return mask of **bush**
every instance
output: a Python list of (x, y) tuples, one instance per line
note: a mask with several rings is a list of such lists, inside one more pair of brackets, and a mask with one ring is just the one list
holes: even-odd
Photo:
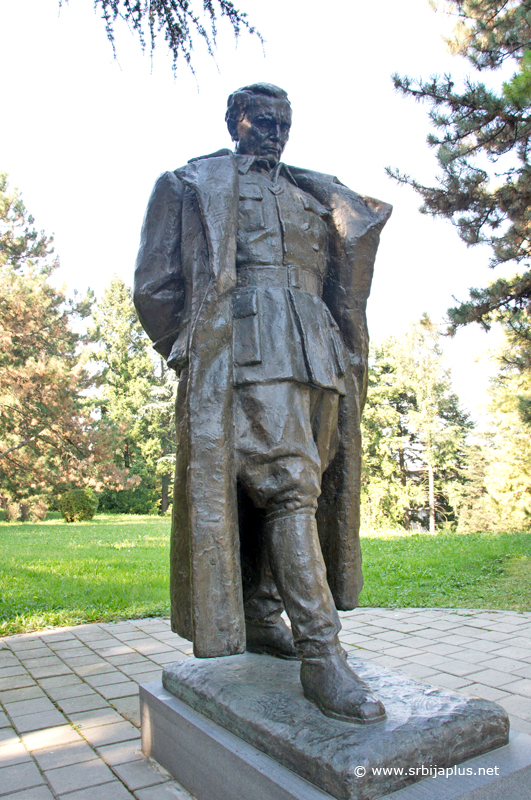
[(64, 494), (61, 499), (60, 504), (61, 513), (66, 522), (76, 522), (92, 519), (98, 507), (98, 500), (91, 488), (86, 487), (83, 489), (73, 489)]
[(46, 518), (48, 510), (48, 506), (43, 498), (36, 498), (31, 501), (29, 509), (29, 516), (32, 522), (44, 521)]

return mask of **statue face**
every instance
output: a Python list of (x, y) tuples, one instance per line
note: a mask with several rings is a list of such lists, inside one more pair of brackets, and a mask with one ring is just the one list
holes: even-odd
[(286, 101), (271, 97), (257, 95), (241, 120), (237, 124), (238, 143), (237, 152), (241, 154), (263, 156), (268, 160), (271, 168), (277, 164), (288, 140), (291, 124), (291, 108)]

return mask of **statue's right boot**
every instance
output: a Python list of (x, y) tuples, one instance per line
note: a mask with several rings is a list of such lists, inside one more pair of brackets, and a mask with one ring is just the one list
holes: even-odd
[(287, 660), (298, 660), (297, 652), (294, 645), (292, 632), (281, 617), (283, 609), (282, 601), (272, 576), (267, 555), (263, 553), (262, 568), (258, 584), (250, 596), (246, 598), (244, 603), (246, 634), (246, 650), (258, 654), (268, 655)]
[(300, 679), (305, 697), (316, 704), (325, 715), (345, 721), (360, 724), (369, 724), (383, 720), (386, 716), (384, 707), (367, 686), (349, 666), (338, 638), (340, 623), (332, 596), (326, 578), (326, 570), (320, 547), (315, 516), (309, 513), (297, 513), (289, 515), (270, 515), (266, 523), (266, 537), (272, 573), (291, 624), (296, 649), (301, 659)]

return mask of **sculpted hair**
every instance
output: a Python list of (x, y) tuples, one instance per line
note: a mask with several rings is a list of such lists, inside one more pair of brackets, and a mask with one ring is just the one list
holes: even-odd
[(291, 105), (286, 91), (275, 85), (266, 83), (258, 83), (242, 87), (230, 95), (227, 102), (227, 109), (225, 118), (231, 137), (234, 141), (238, 141), (237, 128), (237, 123), (242, 119), (253, 100), (254, 96), (259, 95), (269, 96), (286, 102), (291, 109)]

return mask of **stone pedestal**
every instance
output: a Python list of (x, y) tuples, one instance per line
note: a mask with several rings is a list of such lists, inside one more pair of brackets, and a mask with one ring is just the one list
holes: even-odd
[[(190, 659), (167, 666), (163, 674), (164, 690), (160, 685), (141, 688), (143, 748), (201, 800), (235, 800), (245, 796), (267, 800), (321, 800), (332, 797), (348, 800), (374, 800), (427, 777), (431, 791), (436, 787), (432, 775), (508, 743), (508, 720), (505, 711), (494, 703), (458, 695), (420, 683), (394, 671), (354, 658), (349, 660), (354, 670), (368, 683), (387, 708), (388, 720), (366, 727), (329, 719), (304, 698), (298, 676), (300, 664), (251, 654), (220, 659)], [(494, 764), (484, 767), (484, 779), (500, 777)]]

